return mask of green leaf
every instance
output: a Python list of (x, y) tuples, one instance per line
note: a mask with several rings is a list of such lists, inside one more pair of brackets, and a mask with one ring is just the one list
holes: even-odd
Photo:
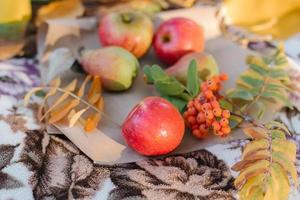
[(293, 107), (290, 101), (284, 93), (280, 93), (271, 91), (266, 91), (262, 93), (262, 97), (269, 98), (277, 99), (278, 100), (284, 104), (286, 106), (292, 109), (293, 109)]
[(249, 85), (253, 87), (261, 87), (263, 85), (264, 81), (260, 79), (249, 76), (244, 75), (243, 77), (243, 74), (240, 78), (242, 81)]
[(269, 71), (264, 67), (256, 64), (250, 63), (252, 64), (249, 64), (250, 69), (251, 69), (259, 74), (263, 76), (267, 75)]
[(224, 99), (220, 99), (219, 101), (221, 108), (231, 111), (233, 110), (232, 104), (228, 101)]
[(262, 102), (258, 101), (255, 103), (257, 107), (257, 117), (259, 120), (262, 119), (263, 116), (265, 112), (266, 108), (264, 104)]
[(278, 80), (280, 79), (281, 80), (289, 80), (289, 76), (288, 76), (287, 72), (281, 69), (279, 69), (273, 68), (275, 69), (271, 69), (270, 74), (271, 77)]
[(177, 97), (186, 101), (190, 101), (192, 98), (190, 95), (185, 92), (182, 93), (178, 95), (177, 96)]
[(153, 79), (151, 71), (152, 71), (150, 66), (145, 66), (143, 70), (144, 72), (145, 77), (146, 75), (146, 82), (149, 84), (153, 84), (154, 83), (154, 79)]
[(239, 89), (234, 89), (236, 90), (232, 90), (227, 93), (227, 97), (234, 99), (242, 99), (248, 101), (254, 100), (253, 99), (253, 95), (249, 92), (245, 90)]
[(199, 92), (199, 84), (197, 70), (197, 64), (196, 60), (193, 59), (190, 63), (188, 69), (187, 86), (187, 90), (188, 88), (190, 95), (191, 93), (194, 98)]
[(174, 97), (163, 95), (160, 96), (163, 97), (163, 98), (168, 100), (170, 102), (177, 108), (180, 113), (183, 113), (185, 110), (187, 103), (187, 102), (181, 99)]
[(165, 72), (162, 68), (157, 65), (153, 65), (151, 68), (151, 74), (154, 81), (154, 82), (159, 81), (165, 81), (169, 79), (170, 78)]
[(270, 132), (272, 139), (277, 139), (275, 138), (282, 139), (286, 139), (285, 133), (283, 131), (279, 130), (271, 130)]
[(168, 80), (166, 81), (156, 81), (155, 83), (155, 87), (161, 94), (165, 95), (169, 95), (174, 96), (179, 95), (184, 92), (185, 88), (177, 81)]
[(242, 121), (242, 119), (241, 118), (237, 116), (231, 115), (229, 119), (229, 124), (232, 129), (237, 127)]

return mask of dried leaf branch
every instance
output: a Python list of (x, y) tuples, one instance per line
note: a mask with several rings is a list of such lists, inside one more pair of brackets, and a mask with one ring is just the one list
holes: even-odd
[[(87, 76), (77, 91), (77, 80), (75, 79), (65, 87), (61, 87), (61, 82), (60, 78), (56, 79), (46, 86), (38, 87), (34, 88), (25, 95), (24, 100), (24, 104), (27, 105), (29, 101), (31, 96), (36, 92), (42, 90), (48, 90), (40, 106), (39, 112), (45, 111), (43, 115), (40, 114), (40, 120), (46, 119), (49, 124), (53, 124), (61, 122), (67, 121), (70, 127), (74, 126), (78, 122), (82, 124), (86, 132), (91, 132), (97, 127), (101, 120), (101, 116), (106, 116), (110, 120), (115, 123), (115, 122), (108, 117), (103, 111), (104, 103), (102, 95), (101, 82), (100, 77), (96, 76)], [(53, 104), (49, 105), (49, 109), (46, 109), (45, 102), (52, 96), (57, 95), (57, 93), (61, 93), (61, 96), (57, 97)], [(91, 109), (95, 112), (86, 115), (87, 111)], [(87, 88), (87, 84), (91, 82), (90, 88)], [(79, 108), (80, 105), (84, 105), (84, 108)], [(82, 117), (85, 113), (86, 118)]]
[(287, 199), (290, 191), (291, 182), (288, 176), (289, 174), (296, 188), (298, 185), (298, 179), (295, 165), (296, 155), (296, 144), (286, 139), (286, 134), (290, 134), (287, 128), (282, 124), (276, 121), (272, 121), (262, 126), (249, 128), (245, 128), (244, 132), (252, 138), (253, 140), (245, 146), (242, 156), (242, 160), (234, 165), (232, 169), (240, 172), (234, 183), (239, 192), (239, 197), (243, 200), (256, 199), (258, 200), (263, 199), (282, 200)]
[[(238, 191), (241, 200), (247, 200), (251, 199), (260, 200), (281, 200), (288, 199), (291, 185), (290, 176), (293, 181), (295, 187), (298, 187), (298, 179), (295, 165), (296, 155), (296, 144), (286, 139), (286, 134), (290, 134), (288, 129), (281, 123), (274, 121), (264, 124), (260, 124), (256, 119), (262, 118), (265, 112), (266, 102), (279, 103), (284, 106), (292, 107), (287, 95), (289, 90), (290, 79), (286, 70), (287, 62), (284, 54), (284, 50), (281, 47), (274, 55), (267, 57), (249, 56), (247, 62), (249, 65), (249, 69), (242, 73), (238, 79), (236, 88), (229, 91), (226, 97), (227, 103), (239, 105), (237, 109), (232, 109), (232, 116), (237, 119), (235, 125), (241, 127), (245, 134), (251, 137), (252, 141), (246, 145), (243, 151), (242, 160), (234, 165), (231, 169), (240, 172), (234, 183)], [(256, 108), (258, 114), (255, 116), (250, 116), (250, 110)]]

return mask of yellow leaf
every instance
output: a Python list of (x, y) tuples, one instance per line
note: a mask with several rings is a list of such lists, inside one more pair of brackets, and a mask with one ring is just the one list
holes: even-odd
[(232, 170), (237, 171), (239, 171), (247, 167), (252, 164), (258, 160), (268, 159), (270, 156), (270, 152), (266, 149), (262, 149), (264, 150), (258, 150), (248, 154), (243, 157), (243, 160), (235, 164), (232, 168)]
[(38, 91), (42, 90), (44, 88), (42, 87), (36, 87), (34, 88), (33, 88), (29, 91), (28, 91), (24, 97), (24, 106), (27, 106), (29, 102), (31, 96)]
[[(85, 126), (85, 131), (90, 132), (94, 130), (98, 125), (101, 119), (101, 113), (97, 113), (90, 115), (86, 121)], [(104, 101), (102, 97), (101, 96), (97, 102), (96, 101), (95, 107), (102, 111), (104, 106)]]
[(98, 101), (95, 105), (99, 110), (103, 110), (104, 106), (104, 101), (103, 97), (100, 97)]
[(69, 113), (67, 118), (68, 120), (69, 122), (70, 120), (75, 113), (76, 113), (75, 109), (72, 109)]
[(266, 175), (268, 175), (265, 181), (265, 184), (262, 186), (265, 186), (265, 193), (264, 200), (281, 200), (279, 199), (278, 198), (278, 194), (277, 196), (278, 191), (276, 190), (278, 190), (277, 186), (272, 178), (269, 174)]
[(240, 191), (239, 194), (242, 200), (243, 199), (247, 199), (249, 195), (250, 191), (253, 187), (260, 186), (264, 180), (265, 178), (265, 174), (259, 174), (259, 175), (252, 177), (247, 181), (247, 184), (246, 182)]
[(98, 113), (97, 113), (90, 115), (87, 119), (85, 124), (85, 128), (84, 128), (86, 132), (90, 132), (94, 130), (97, 126), (101, 118), (101, 115)]
[(247, 144), (246, 145), (244, 149), (243, 154), (242, 156), (244, 157), (248, 154), (258, 150), (264, 149), (268, 149), (269, 145), (269, 143), (267, 139), (261, 139), (259, 140), (255, 140)]
[(83, 96), (85, 91), (85, 87), (88, 82), (92, 77), (91, 75), (88, 75), (85, 79), (77, 93), (78, 98), (79, 97), (82, 97)]
[(77, 122), (84, 112), (86, 112), (88, 108), (85, 108), (73, 114), (72, 115), (69, 120), (69, 127), (73, 127), (75, 124)]
[(296, 158), (296, 146), (294, 142), (282, 139), (274, 139), (272, 143), (272, 151), (278, 152), (277, 151), (281, 152), (290, 160), (294, 163)]
[(269, 167), (270, 162), (266, 160), (260, 160), (256, 162), (253, 165), (249, 166), (241, 171), (238, 177), (235, 179), (234, 184), (235, 185), (237, 189), (241, 189), (246, 182), (246, 181), (252, 177), (259, 175), (259, 174), (264, 172), (268, 170), (268, 165)]
[(260, 199), (262, 200), (263, 198), (263, 189), (262, 191), (261, 187), (257, 186), (252, 188), (251, 189), (249, 193), (249, 198), (245, 199), (246, 200), (260, 200)]
[(99, 76), (94, 76), (93, 79), (93, 81), (90, 89), (88, 93), (88, 98), (87, 96), (89, 103), (93, 104), (97, 102), (101, 95), (101, 81)]
[(81, 16), (84, 12), (84, 8), (80, 0), (59, 0), (61, 1), (56, 1), (52, 2), (49, 4), (42, 7), (38, 10), (36, 20), (35, 22), (37, 26), (41, 25), (41, 23), (50, 19), (63, 18), (75, 18)]
[(40, 105), (38, 111), (37, 116), (38, 114), (40, 121), (42, 118), (42, 111), (46, 102), (46, 101), (49, 97), (54, 95), (57, 91), (57, 89), (60, 85), (61, 83), (61, 79), (59, 78), (57, 78), (50, 83), (51, 88), (50, 89), (47, 93)]
[(275, 162), (281, 165), (281, 167), (285, 169), (286, 171), (290, 173), (296, 187), (298, 186), (298, 177), (296, 168), (294, 163), (286, 157), (283, 153), (279, 152), (273, 152), (272, 154), (272, 158), (273, 162)]
[(280, 165), (276, 163), (272, 163), (270, 167), (271, 175), (274, 186), (275, 189), (276, 187), (276, 194), (279, 200), (281, 200), (288, 199), (288, 195), (290, 190), (288, 179), (284, 170)]
[(265, 138), (267, 137), (267, 133), (266, 129), (265, 129), (258, 127), (252, 127), (248, 128), (243, 128), (243, 131), (244, 133), (252, 138), (259, 139)]
[(77, 99), (72, 99), (74, 100), (67, 101), (58, 108), (57, 109), (50, 112), (50, 117), (48, 121), (48, 123), (52, 124), (59, 121), (60, 120), (66, 116), (69, 112), (69, 111), (78, 105), (79, 105), (80, 101)]
[(282, 123), (276, 121), (272, 121), (268, 123), (267, 122), (266, 127), (269, 129), (279, 128), (281, 129), (287, 133), (287, 134), (291, 134), (290, 133), (287, 127)]
[[(62, 94), (55, 102), (45, 113), (41, 118), (40, 120), (44, 119), (45, 115), (46, 117), (48, 113), (49, 113), (57, 106), (61, 103), (68, 98), (69, 94), (65, 92), (65, 93)], [(65, 87), (63, 89), (69, 92), (74, 91), (76, 87), (77, 81), (77, 79), (74, 79), (72, 82)]]

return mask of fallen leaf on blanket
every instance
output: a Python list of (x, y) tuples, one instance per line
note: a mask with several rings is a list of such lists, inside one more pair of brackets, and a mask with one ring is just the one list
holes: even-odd
[(51, 3), (42, 7), (38, 10), (36, 19), (35, 24), (38, 26), (42, 24), (44, 22), (50, 19), (65, 18), (75, 18), (83, 15), (84, 11), (84, 7), (81, 2), (80, 0), (63, 0), (59, 1), (54, 1)]

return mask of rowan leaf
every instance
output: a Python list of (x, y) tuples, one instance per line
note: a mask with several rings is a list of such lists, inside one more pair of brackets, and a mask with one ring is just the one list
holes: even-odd
[[(78, 122), (84, 125), (90, 131), (97, 127), (101, 119), (101, 115), (103, 114), (104, 101), (101, 92), (101, 81), (99, 76), (92, 76), (88, 75), (84, 80), (79, 88), (76, 93), (77, 83), (76, 78), (64, 87), (61, 87), (61, 80), (58, 78), (53, 81), (47, 85), (35, 89), (24, 97), (28, 102), (30, 97), (36, 90), (46, 89), (48, 92), (40, 106), (39, 105), (38, 114), (40, 120), (44, 119), (47, 115), (46, 122), (52, 124), (60, 122), (67, 122), (71, 128), (73, 126)], [(48, 110), (45, 105), (45, 100), (49, 98), (52, 95), (54, 99), (53, 103), (49, 104)], [(94, 111), (87, 116), (87, 119), (83, 119), (83, 114), (89, 109)], [(85, 105), (85, 108), (78, 109), (81, 103)], [(46, 110), (43, 116), (41, 116), (42, 110)], [(88, 83), (91, 81), (92, 82), (89, 86)], [(61, 95), (56, 95), (57, 93), (61, 93)]]
[[(283, 200), (288, 198), (291, 183), (289, 183), (288, 174), (291, 175), (295, 187), (298, 187), (298, 176), (295, 164), (296, 156), (296, 144), (286, 139), (285, 134), (288, 134), (287, 129), (284, 125), (275, 121), (273, 121), (266, 124), (254, 127), (256, 128), (265, 129), (264, 134), (259, 137), (253, 137), (253, 141), (251, 141), (244, 147), (242, 160), (235, 164), (232, 169), (240, 172), (234, 183), (239, 192), (239, 196), (241, 200), (255, 199), (256, 200)], [(253, 130), (253, 128), (249, 130)]]
[(59, 107), (54, 110), (50, 112), (50, 117), (48, 121), (48, 123), (52, 124), (57, 122), (59, 121), (66, 116), (67, 116), (70, 111), (74, 108), (79, 105), (80, 101), (77, 99), (73, 99), (69, 101), (67, 101), (59, 106)]
[(249, 127), (247, 128), (243, 128), (243, 132), (247, 135), (252, 138), (259, 139), (268, 137), (267, 136), (267, 132), (264, 128), (258, 127)]
[(294, 163), (283, 154), (284, 153), (278, 152), (272, 152), (272, 158), (273, 162), (275, 162), (279, 164), (284, 169), (288, 172), (289, 172), (293, 180), (295, 186), (296, 185), (297, 187), (298, 183), (297, 170)]
[(294, 142), (283, 139), (274, 139), (272, 143), (272, 150), (274, 151), (283, 153), (288, 158), (293, 162), (295, 162), (296, 156), (296, 146)]
[(101, 94), (101, 81), (99, 76), (94, 76), (93, 79), (92, 84), (88, 92), (87, 99), (88, 97), (89, 103), (93, 104), (100, 98)]
[(268, 167), (270, 163), (268, 160), (260, 160), (258, 161), (253, 163), (253, 165), (249, 166), (242, 170), (238, 176), (235, 180), (234, 183), (237, 189), (241, 189), (245, 183), (246, 183), (249, 178), (250, 180), (250, 178), (260, 174), (261, 173), (268, 171)]
[(89, 108), (86, 108), (82, 109), (77, 112), (72, 114), (69, 119), (69, 127), (73, 127), (79, 119), (88, 109)]
[(231, 111), (233, 110), (232, 104), (228, 101), (225, 99), (220, 99), (219, 102), (221, 108)]
[(78, 98), (79, 97), (82, 97), (84, 94), (86, 85), (88, 82), (93, 77), (90, 75), (88, 75), (83, 82), (77, 93)]
[(71, 92), (75, 90), (77, 82), (77, 79), (75, 79), (65, 87), (63, 88), (66, 92), (63, 93), (55, 102), (51, 107), (50, 105), (50, 107), (41, 118), (40, 120), (43, 120), (53, 109), (64, 101), (69, 97), (69, 93), (67, 92)]
[(267, 139), (258, 139), (260, 140), (255, 140), (247, 144), (246, 145), (243, 151), (242, 157), (244, 157), (248, 154), (253, 153), (253, 152), (258, 150), (261, 149), (267, 149), (269, 148), (269, 144)]
[(262, 191), (261, 187), (258, 186), (254, 187), (250, 190), (249, 197), (244, 199), (251, 200), (256, 200), (263, 199), (264, 195), (263, 197), (263, 189)]
[(254, 187), (259, 186), (261, 185), (265, 178), (265, 174), (259, 174), (259, 175), (252, 177), (247, 181), (241, 190), (239, 194), (241, 194), (239, 195), (243, 197), (241, 198), (247, 199), (249, 197), (250, 193), (250, 192)]
[(233, 99), (240, 99), (244, 100), (249, 101), (253, 100), (253, 95), (248, 91), (240, 89), (235, 89), (237, 90), (229, 90), (227, 94), (227, 97)]

